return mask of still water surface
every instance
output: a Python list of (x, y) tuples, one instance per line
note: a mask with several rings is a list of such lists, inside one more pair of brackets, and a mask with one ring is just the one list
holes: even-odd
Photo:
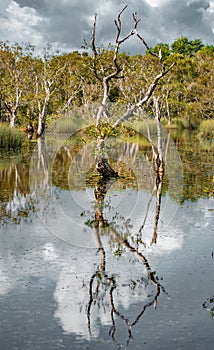
[[(211, 184), (213, 173), (213, 149), (205, 149), (196, 141), (174, 137), (181, 164), (179, 170), (173, 165), (167, 167), (163, 187), (160, 216), (158, 220), (157, 243), (151, 245), (157, 206), (157, 197), (153, 190), (153, 173), (151, 165), (150, 149), (141, 146), (125, 145), (125, 152), (131, 157), (128, 161), (120, 158), (120, 169), (124, 176), (117, 180), (105, 183), (100, 182), (93, 169), (93, 153), (91, 149), (82, 149), (72, 155), (72, 146), (67, 145), (56, 152), (49, 165), (47, 145), (38, 145), (33, 152), (28, 150), (17, 158), (2, 156), (1, 163), (0, 290), (0, 339), (1, 349), (9, 350), (22, 349), (34, 350), (77, 349), (213, 349), (214, 339), (214, 200), (203, 191)], [(101, 204), (103, 217), (98, 226), (95, 215)], [(181, 178), (176, 182), (175, 171)]]

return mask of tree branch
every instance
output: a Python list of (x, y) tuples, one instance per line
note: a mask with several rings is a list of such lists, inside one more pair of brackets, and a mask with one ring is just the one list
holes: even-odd
[(96, 126), (99, 127), (104, 109), (105, 109), (107, 101), (109, 97), (109, 85), (111, 80), (121, 78), (123, 77), (119, 75), (123, 69), (118, 63), (118, 56), (120, 45), (130, 38), (131, 36), (136, 34), (138, 22), (136, 14), (133, 15), (133, 19), (134, 23), (133, 28), (127, 35), (120, 39), (121, 33), (121, 16), (127, 7), (127, 4), (119, 13), (115, 21), (115, 25), (117, 30), (115, 41), (115, 46), (113, 60), (114, 67), (111, 73), (105, 75), (105, 70), (103, 69), (101, 70), (101, 74), (98, 74), (97, 65), (97, 57), (98, 55), (95, 43), (96, 23), (97, 19), (97, 15), (95, 14), (94, 20), (92, 28), (91, 44), (91, 48), (93, 53), (93, 71), (95, 76), (99, 81), (103, 83), (103, 98), (99, 109), (97, 114), (96, 121)]
[(151, 97), (154, 91), (157, 86), (159, 81), (169, 72), (174, 65), (174, 64), (175, 63), (171, 64), (169, 68), (167, 69), (164, 68), (154, 79), (152, 83), (150, 84), (144, 97), (140, 101), (133, 105), (129, 108), (128, 109), (125, 114), (121, 117), (114, 123), (113, 127), (117, 127), (118, 126), (124, 121), (128, 120), (131, 116), (133, 116), (137, 109), (141, 107), (148, 102), (149, 98)]

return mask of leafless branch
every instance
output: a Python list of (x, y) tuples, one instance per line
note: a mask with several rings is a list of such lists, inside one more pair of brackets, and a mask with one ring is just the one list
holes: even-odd
[(106, 105), (109, 95), (109, 84), (112, 79), (119, 79), (123, 77), (120, 73), (121, 73), (123, 68), (119, 65), (118, 60), (118, 56), (120, 45), (130, 38), (132, 36), (136, 34), (139, 21), (135, 13), (133, 16), (133, 28), (127, 35), (120, 39), (121, 33), (121, 27), (122, 25), (121, 20), (121, 16), (127, 7), (127, 4), (119, 13), (115, 21), (115, 25), (117, 30), (115, 41), (115, 46), (113, 60), (114, 67), (112, 72), (109, 74), (105, 74), (105, 70), (101, 68), (101, 74), (98, 74), (97, 65), (97, 59), (98, 55), (95, 42), (96, 24), (97, 19), (97, 15), (95, 14), (94, 20), (92, 28), (91, 44), (91, 48), (93, 53), (93, 71), (95, 76), (99, 81), (103, 83), (103, 97), (102, 102), (98, 111), (96, 121), (96, 126), (99, 127), (101, 120), (102, 115)]
[(97, 55), (97, 51), (95, 42), (96, 26), (97, 18), (97, 14), (95, 14), (94, 19), (93, 25), (92, 28), (91, 45), (91, 47), (93, 54), (93, 71), (95, 75), (96, 79), (99, 79), (97, 80), (102, 81), (102, 79), (98, 74), (96, 64)]
[(132, 116), (133, 116), (136, 111), (141, 107), (148, 102), (149, 99), (152, 95), (160, 80), (170, 71), (174, 64), (174, 63), (168, 68), (163, 70), (155, 77), (153, 81), (149, 86), (145, 95), (142, 99), (135, 104), (128, 108), (125, 114), (118, 119), (114, 124), (113, 127), (117, 127), (118, 126), (123, 122), (127, 120)]

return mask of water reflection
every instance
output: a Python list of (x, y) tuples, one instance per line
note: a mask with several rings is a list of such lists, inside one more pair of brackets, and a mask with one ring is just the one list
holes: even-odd
[[(117, 346), (129, 343), (134, 336), (134, 330), (151, 309), (155, 310), (168, 296), (165, 284), (162, 280), (165, 276), (159, 272), (158, 255), (162, 254), (167, 259), (168, 252), (180, 249), (183, 245), (183, 234), (188, 235), (188, 227), (196, 225), (196, 221), (189, 221), (185, 231), (179, 234), (178, 226), (171, 233), (165, 228), (179, 205), (169, 195), (169, 187), (175, 188), (176, 184), (170, 183), (169, 171), (176, 172), (177, 168), (169, 169), (167, 153), (170, 147), (168, 135), (162, 139), (148, 126), (147, 137), (150, 142), (150, 147), (141, 148), (136, 142), (126, 142), (116, 145), (112, 139), (110, 160), (113, 168), (119, 170), (120, 177), (114, 176), (97, 176), (94, 152), (96, 148), (96, 142), (77, 150), (73, 145), (64, 145), (58, 149), (48, 147), (47, 140), (39, 139), (31, 163), (30, 186), (26, 180), (29, 176), (27, 165), (12, 163), (2, 175), (5, 189), (10, 182), (1, 205), (4, 209), (1, 213), (4, 221), (6, 216), (13, 218), (25, 212), (26, 218), (34, 221), (34, 238), (40, 232), (43, 225), (56, 236), (72, 245), (64, 250), (51, 242), (38, 242), (38, 247), (34, 249), (30, 246), (30, 235), (26, 241), (26, 234), (21, 236), (22, 222), (19, 234), (23, 240), (21, 249), (15, 258), (11, 253), (10, 265), (5, 263), (7, 257), (1, 261), (2, 278), (1, 293), (5, 295), (12, 290), (24, 279), (21, 274), (29, 276), (44, 277), (47, 268), (49, 273), (55, 275), (56, 283), (54, 294), (56, 305), (54, 316), (66, 334), (75, 333), (85, 339), (98, 338), (104, 325), (108, 328), (109, 336)], [(204, 308), (212, 307), (211, 298), (203, 304)], [(33, 215), (36, 210), (41, 220), (40, 224)], [(213, 212), (205, 210), (204, 215), (211, 216)], [(201, 225), (202, 219), (197, 215), (197, 222)], [(20, 171), (26, 167), (25, 175)], [(74, 246), (80, 246), (76, 253)], [(30, 225), (26, 226), (27, 236)], [(26, 251), (30, 252), (26, 258)]]
[(28, 183), (25, 178), (28, 174), (28, 168), (27, 164), (22, 164), (12, 161), (0, 172), (1, 184), (0, 207), (0, 216), (3, 223), (10, 219), (18, 223), (19, 223), (22, 217), (28, 217), (29, 212), (33, 209), (33, 204), (31, 200), (31, 195), (29, 189)]
[[(139, 321), (144, 314), (147, 308), (153, 305), (155, 309), (161, 290), (165, 291), (161, 285), (157, 276), (150, 266), (149, 262), (142, 250), (142, 242), (145, 249), (145, 244), (142, 240), (142, 232), (146, 222), (151, 201), (149, 201), (143, 223), (137, 233), (136, 237), (131, 233), (130, 228), (131, 228), (130, 219), (120, 218), (120, 225), (116, 222), (105, 219), (103, 211), (105, 206), (105, 198), (108, 191), (114, 182), (118, 180), (118, 174), (112, 169), (107, 158), (104, 154), (105, 141), (99, 138), (97, 143), (98, 155), (96, 158), (96, 167), (101, 176), (96, 185), (94, 193), (95, 213), (93, 224), (98, 249), (100, 256), (100, 263), (91, 277), (89, 283), (89, 300), (86, 307), (87, 313), (89, 335), (92, 335), (91, 324), (91, 316), (93, 305), (98, 305), (99, 308), (103, 308), (105, 312), (110, 314), (111, 322), (109, 333), (113, 340), (118, 346), (122, 345), (117, 338), (117, 323), (119, 318), (127, 330), (127, 346), (132, 338), (132, 329)], [(139, 276), (128, 284), (128, 293), (133, 294), (133, 291), (141, 289), (147, 290), (153, 284), (154, 290), (149, 298), (147, 297), (142, 307), (136, 314), (133, 321), (121, 311), (115, 302), (115, 294), (117, 294), (118, 283), (116, 275), (107, 273), (107, 265), (105, 249), (102, 243), (102, 235), (108, 235), (109, 239), (116, 249), (121, 255), (125, 250), (136, 256), (142, 264), (142, 269), (144, 273)], [(156, 150), (151, 138), (149, 125), (147, 125), (148, 137), (151, 143), (153, 157), (154, 175), (154, 181), (155, 185), (153, 191), (156, 195), (156, 207), (154, 221), (154, 227), (151, 242), (154, 245), (157, 241), (158, 232), (157, 234), (163, 184), (164, 170), (164, 166), (162, 146), (162, 135), (161, 131), (160, 120), (157, 118), (157, 130), (158, 146)], [(108, 298), (107, 306), (102, 302)]]
[[(65, 191), (56, 192), (50, 181), (59, 181), (50, 176), (56, 172), (55, 166), (57, 158), (47, 157), (51, 152), (46, 146), (45, 139), (39, 139), (31, 164), (31, 193), (36, 193), (36, 198), (40, 200), (35, 204), (40, 217), (48, 228), (65, 241), (85, 245), (84, 237), (89, 236), (88, 246), (97, 247), (101, 261), (92, 264), (91, 269), (88, 265), (91, 259), (81, 260), (81, 269), (88, 272), (79, 278), (77, 277), (75, 264), (66, 274), (62, 273), (54, 293), (58, 304), (58, 309), (55, 313), (55, 317), (59, 319), (64, 330), (68, 332), (74, 332), (86, 338), (91, 337), (97, 337), (99, 333), (96, 320), (100, 319), (102, 323), (109, 326), (109, 335), (118, 346), (121, 342), (117, 334), (117, 328), (118, 318), (122, 321), (127, 333), (127, 344), (132, 339), (132, 329), (143, 316), (146, 310), (152, 306), (156, 307), (161, 290), (165, 292), (156, 273), (152, 268), (144, 251), (147, 246), (143, 237), (147, 231), (150, 236), (150, 244), (156, 244), (158, 237), (158, 226), (163, 185), (164, 171), (161, 128), (158, 123), (157, 136), (157, 148), (152, 140), (150, 129), (147, 125), (148, 137), (151, 144), (150, 150), (142, 159), (142, 152), (138, 155), (138, 145), (125, 143), (125, 155), (123, 159), (121, 149), (124, 145), (119, 145), (115, 159), (119, 159), (123, 172), (127, 169), (123, 164), (125, 159), (131, 160), (132, 168), (132, 178), (131, 182), (133, 187), (133, 178), (139, 171), (149, 174), (150, 182), (145, 178), (146, 187), (150, 193), (144, 195), (144, 200), (149, 204), (142, 206), (141, 199), (138, 204), (138, 218), (141, 222), (140, 228), (133, 224), (130, 214), (130, 208), (124, 217), (124, 210), (118, 214), (114, 208), (114, 202), (111, 198), (119, 195), (119, 205), (124, 191), (118, 192), (120, 186), (130, 187), (129, 177), (123, 177), (121, 182), (117, 173), (112, 170), (107, 159), (102, 156), (91, 157), (87, 156), (93, 154), (92, 149), (96, 146), (102, 153), (104, 149), (100, 147), (102, 141), (83, 149), (77, 153), (70, 147), (63, 145), (57, 153), (62, 163), (60, 169), (67, 170), (63, 177), (68, 178), (70, 166), (67, 166), (67, 162), (72, 164), (72, 180), (69, 178), (69, 188), (74, 187), (71, 192), (74, 205), (70, 206)], [(82, 189), (90, 177), (91, 177), (94, 190), (94, 199), (91, 193), (89, 200), (83, 200), (84, 207), (80, 206), (75, 187)], [(133, 318), (126, 314), (120, 307), (128, 308), (137, 301), (141, 301), (142, 305)], [(118, 260), (114, 260), (114, 268), (108, 263), (106, 251), (111, 249)], [(124, 255), (133, 262), (125, 267), (119, 267)], [(147, 230), (148, 220), (150, 227), (153, 220), (153, 231)], [(91, 176), (97, 168), (100, 176)], [(62, 215), (61, 219), (55, 217), (60, 211)], [(81, 184), (81, 174), (86, 174)], [(136, 260), (140, 260), (136, 270)], [(83, 211), (87, 202), (88, 208)], [(142, 176), (138, 176), (142, 184)], [(116, 209), (120, 208), (117, 202)], [(86, 172), (90, 169), (89, 176)], [(126, 197), (124, 202), (127, 207)], [(87, 267), (83, 268), (86, 262)], [(154, 217), (153, 210), (155, 204)], [(72, 206), (72, 216), (70, 210)], [(91, 253), (93, 256), (94, 248)], [(80, 236), (79, 242), (77, 236)]]
[[(95, 190), (95, 214), (94, 227), (95, 235), (100, 256), (100, 263), (90, 279), (89, 286), (89, 301), (87, 305), (87, 312), (89, 333), (91, 336), (91, 319), (92, 307), (97, 304), (100, 307), (106, 309), (106, 313), (111, 314), (111, 326), (109, 332), (109, 334), (117, 345), (120, 345), (116, 337), (117, 329), (117, 318), (121, 319), (127, 331), (127, 345), (132, 338), (132, 329), (138, 322), (148, 307), (153, 305), (156, 308), (161, 289), (164, 290), (158, 280), (158, 278), (152, 270), (147, 259), (139, 250), (139, 243), (137, 244), (137, 248), (129, 242), (130, 236), (129, 223), (124, 220), (123, 225), (126, 233), (117, 230), (113, 224), (104, 219), (103, 214), (104, 200), (107, 190), (111, 184), (111, 180), (105, 178), (100, 180), (98, 185)], [(144, 275), (143, 273), (134, 280), (131, 280), (128, 286), (129, 290), (126, 292), (133, 294), (133, 290), (147, 289), (149, 284), (153, 284), (155, 291), (150, 294), (154, 294), (149, 301), (146, 301), (142, 308), (137, 314), (132, 322), (123, 312), (119, 311), (119, 307), (116, 305), (114, 296), (117, 292), (118, 284), (117, 277), (113, 274), (107, 273), (107, 266), (105, 249), (102, 244), (101, 234), (100, 231), (101, 227), (108, 230), (108, 235), (112, 235), (112, 240), (114, 241), (114, 245), (118, 245), (117, 251), (122, 253), (126, 248), (131, 254), (138, 256), (142, 264), (142, 270), (144, 270)], [(108, 298), (108, 309), (105, 307), (107, 306), (102, 302)]]

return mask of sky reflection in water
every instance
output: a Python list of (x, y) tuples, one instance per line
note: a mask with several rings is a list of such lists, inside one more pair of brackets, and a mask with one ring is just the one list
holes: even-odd
[[(156, 196), (151, 196), (152, 188), (142, 187), (137, 188), (126, 187), (120, 180), (102, 184), (95, 180), (95, 186), (69, 190), (50, 182), (49, 163), (43, 158), (41, 170), (36, 174), (38, 161), (36, 156), (36, 168), (32, 167), (30, 191), (25, 189), (19, 192), (19, 173), (17, 165), (13, 168), (15, 185), (12, 199), (8, 202), (3, 200), (0, 208), (4, 214), (0, 231), (0, 301), (1, 305), (0, 322), (0, 342), (3, 349), (42, 349), (110, 349), (115, 348), (142, 349), (212, 349), (214, 340), (213, 329), (213, 307), (214, 285), (213, 273), (214, 259), (214, 221), (213, 217), (214, 205), (214, 198), (199, 198), (194, 201), (187, 200), (179, 201), (178, 195), (174, 193), (177, 186), (172, 180), (177, 170), (172, 161), (166, 171), (167, 185), (162, 199), (160, 216), (158, 221), (157, 244), (151, 244), (157, 210)], [(136, 167), (135, 172), (146, 178), (150, 170), (149, 158), (143, 155), (143, 159), (134, 158), (144, 167)], [(96, 220), (96, 215), (100, 216), (99, 226)], [(123, 145), (118, 145), (119, 155)], [(143, 226), (141, 234), (138, 229)], [(19, 218), (18, 212), (23, 213)]]
[[(33, 222), (23, 221), (18, 225), (6, 225), (1, 227), (1, 280), (0, 289), (2, 305), (2, 325), (1, 336), (2, 344), (10, 344), (13, 350), (18, 338), (23, 336), (23, 344), (29, 341), (29, 348), (43, 348), (41, 335), (41, 331), (48, 333), (50, 327), (56, 327), (57, 331), (54, 337), (60, 337), (62, 344), (66, 344), (68, 335), (76, 334), (76, 341), (72, 340), (72, 349), (79, 348), (79, 339), (85, 339), (86, 345), (91, 337), (97, 339), (97, 343), (90, 342), (89, 348), (98, 348), (107, 335), (112, 326), (111, 309), (108, 290), (102, 290), (103, 295), (91, 309), (91, 336), (88, 327), (87, 310), (90, 280), (100, 263), (100, 255), (95, 246), (95, 240), (91, 238), (94, 230), (82, 231), (85, 247), (78, 247), (77, 234), (73, 225), (68, 223), (63, 229), (69, 228), (70, 236), (74, 238), (76, 244), (72, 245), (71, 238), (68, 244), (52, 235), (38, 219), (34, 217)], [(168, 214), (161, 218), (160, 231), (156, 247), (148, 245), (144, 252), (152, 269), (157, 275), (166, 292), (162, 291), (155, 310), (152, 305), (133, 328), (132, 335), (134, 339), (130, 341), (129, 348), (134, 349), (137, 344), (149, 343), (144, 347), (149, 349), (157, 337), (160, 348), (169, 348), (174, 344), (187, 348), (194, 345), (194, 349), (201, 348), (212, 349), (208, 339), (213, 340), (212, 332), (213, 322), (208, 310), (204, 310), (202, 305), (205, 300), (213, 295), (214, 283), (212, 276), (214, 261), (212, 255), (214, 249), (213, 230), (213, 200), (201, 199), (196, 202), (187, 202), (182, 206), (178, 207), (173, 221), (162, 233), (161, 229)], [(117, 286), (114, 295), (114, 307), (133, 322), (154, 295), (156, 289), (147, 279), (147, 271), (136, 255), (126, 251), (120, 257), (113, 255), (104, 239), (106, 254), (106, 270), (109, 277), (114, 276)], [(127, 324), (117, 316), (117, 336), (115, 341), (125, 345), (129, 337)], [(28, 318), (34, 318), (38, 312), (40, 322), (36, 341), (28, 327)], [(49, 207), (49, 221), (55, 222), (55, 229), (61, 226), (63, 217), (56, 217), (54, 208)], [(60, 195), (65, 206), (68, 192), (61, 190)], [(139, 226), (137, 209), (133, 222)], [(178, 206), (165, 196), (163, 203), (168, 200), (169, 204)], [(145, 235), (145, 241), (150, 242), (149, 231)], [(142, 200), (149, 195), (141, 191)], [(50, 345), (43, 340), (45, 350)], [(17, 302), (22, 303), (22, 309), (18, 307)], [(45, 319), (44, 313), (48, 313), (48, 320)], [(169, 332), (167, 339), (162, 335)], [(21, 328), (18, 320), (23, 320)], [(26, 340), (23, 334), (28, 334)], [(91, 239), (86, 240), (87, 234)], [(148, 339), (152, 338), (151, 345)]]

